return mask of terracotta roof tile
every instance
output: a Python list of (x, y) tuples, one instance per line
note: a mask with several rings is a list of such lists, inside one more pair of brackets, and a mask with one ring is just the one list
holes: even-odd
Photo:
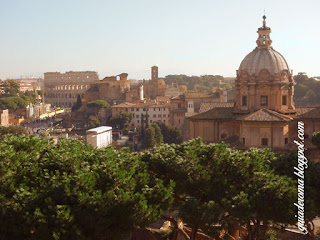
[(255, 112), (245, 116), (239, 118), (239, 120), (246, 121), (278, 121), (276, 122), (283, 121), (290, 121), (294, 119), (290, 117), (289, 116), (278, 113), (268, 109), (263, 108)]
[(213, 93), (197, 92), (185, 92), (184, 94), (185, 98), (215, 98), (219, 97), (219, 94), (217, 93)]
[(297, 107), (296, 110), (296, 117), (299, 118), (303, 119), (310, 118), (315, 118), (319, 119), (320, 117), (320, 107)]
[(220, 108), (222, 107), (218, 107), (202, 113), (200, 113), (191, 117), (189, 117), (189, 119), (194, 120), (230, 120), (235, 119), (236, 115), (234, 113), (233, 115), (234, 108), (232, 107), (226, 107)]
[(199, 113), (202, 113), (210, 110), (217, 107), (233, 107), (234, 105), (234, 103), (220, 102), (215, 103), (207, 102), (201, 102), (200, 104), (200, 108)]
[(120, 104), (114, 105), (113, 104), (112, 108), (169, 108), (170, 106), (170, 104), (155, 104), (139, 103), (135, 103), (125, 102)]

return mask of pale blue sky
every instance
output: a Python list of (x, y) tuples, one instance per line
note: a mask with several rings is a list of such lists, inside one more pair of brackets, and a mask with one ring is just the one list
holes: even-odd
[(240, 1), (232, 0), (217, 1), (207, 0), (99, 0), (0, 0), (0, 79), (34, 75), (39, 76), (48, 71), (83, 71), (88, 70), (97, 71), (100, 78), (125, 72), (129, 73), (129, 78), (142, 79), (150, 79), (150, 66), (158, 64), (160, 77), (170, 74), (202, 75), (207, 74), (219, 74), (225, 76), (235, 76), (235, 72), (243, 58), (256, 47), (257, 30), (262, 24), (262, 16), (265, 8), (267, 19), (267, 24), (272, 30), (273, 47), (282, 54), (295, 74), (301, 71), (307, 72), (308, 76), (320, 76), (320, 1), (316, 0), (267, 1), (247, 0)]

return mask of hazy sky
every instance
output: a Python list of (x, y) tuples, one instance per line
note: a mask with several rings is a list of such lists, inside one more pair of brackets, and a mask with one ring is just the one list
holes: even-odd
[(32, 75), (42, 76), (44, 72), (55, 71), (83, 71), (88, 70), (97, 71), (100, 78), (125, 72), (129, 73), (129, 78), (142, 79), (149, 79), (152, 64), (159, 66), (159, 75), (178, 74), (196, 75), (211, 74), (219, 74), (225, 76), (234, 76), (243, 58), (256, 47), (257, 28), (262, 26), (262, 16), (265, 8), (267, 24), (272, 30), (271, 37), (274, 49), (282, 54), (295, 74), (302, 71), (306, 72), (310, 76), (320, 76), (320, 1), (316, 0), (267, 1), (251, 0), (234, 1), (228, 0), (156, 0), (27, 0), (0, 0), (0, 79), (13, 78)]

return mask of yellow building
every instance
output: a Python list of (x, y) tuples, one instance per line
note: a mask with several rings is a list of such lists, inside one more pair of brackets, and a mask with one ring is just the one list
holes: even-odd
[(297, 137), (297, 122), (302, 120), (305, 124), (305, 139), (306, 155), (314, 160), (320, 161), (320, 154), (318, 149), (312, 144), (310, 139), (313, 132), (320, 131), (320, 108), (296, 108), (293, 101), (294, 89), (294, 82), (292, 73), (284, 57), (271, 46), (272, 42), (270, 37), (271, 29), (266, 26), (265, 16), (263, 16), (263, 26), (258, 31), (257, 47), (244, 58), (240, 65), (235, 82), (235, 95), (234, 106), (230, 107), (216, 107), (212, 109), (190, 117), (190, 138), (202, 137), (205, 141), (212, 142), (219, 142), (224, 141), (237, 148), (244, 149), (251, 147), (268, 147), (280, 152), (297, 149), (293, 142)]

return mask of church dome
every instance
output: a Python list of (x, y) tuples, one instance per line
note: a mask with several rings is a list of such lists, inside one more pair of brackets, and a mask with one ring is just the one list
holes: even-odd
[(258, 76), (258, 75), (262, 69), (267, 69), (271, 75), (280, 74), (284, 70), (288, 70), (289, 72), (289, 68), (287, 63), (285, 59), (279, 52), (275, 51), (272, 47), (268, 48), (261, 48), (257, 47), (245, 57), (241, 63), (239, 68), (239, 72), (241, 72), (241, 70), (246, 70), (249, 75), (255, 74), (254, 75)]
[(256, 42), (258, 46), (244, 58), (240, 65), (239, 70), (238, 69), (239, 74), (245, 70), (249, 76), (253, 75), (258, 76), (261, 70), (266, 69), (272, 75), (279, 74), (280, 76), (284, 69), (289, 72), (289, 68), (287, 63), (284, 57), (280, 53), (273, 49), (271, 45), (272, 41), (270, 38), (270, 34), (271, 30), (270, 28), (266, 26), (266, 22), (265, 21), (266, 17), (264, 15), (263, 20), (263, 27), (259, 28), (257, 32), (258, 32), (259, 36)]

